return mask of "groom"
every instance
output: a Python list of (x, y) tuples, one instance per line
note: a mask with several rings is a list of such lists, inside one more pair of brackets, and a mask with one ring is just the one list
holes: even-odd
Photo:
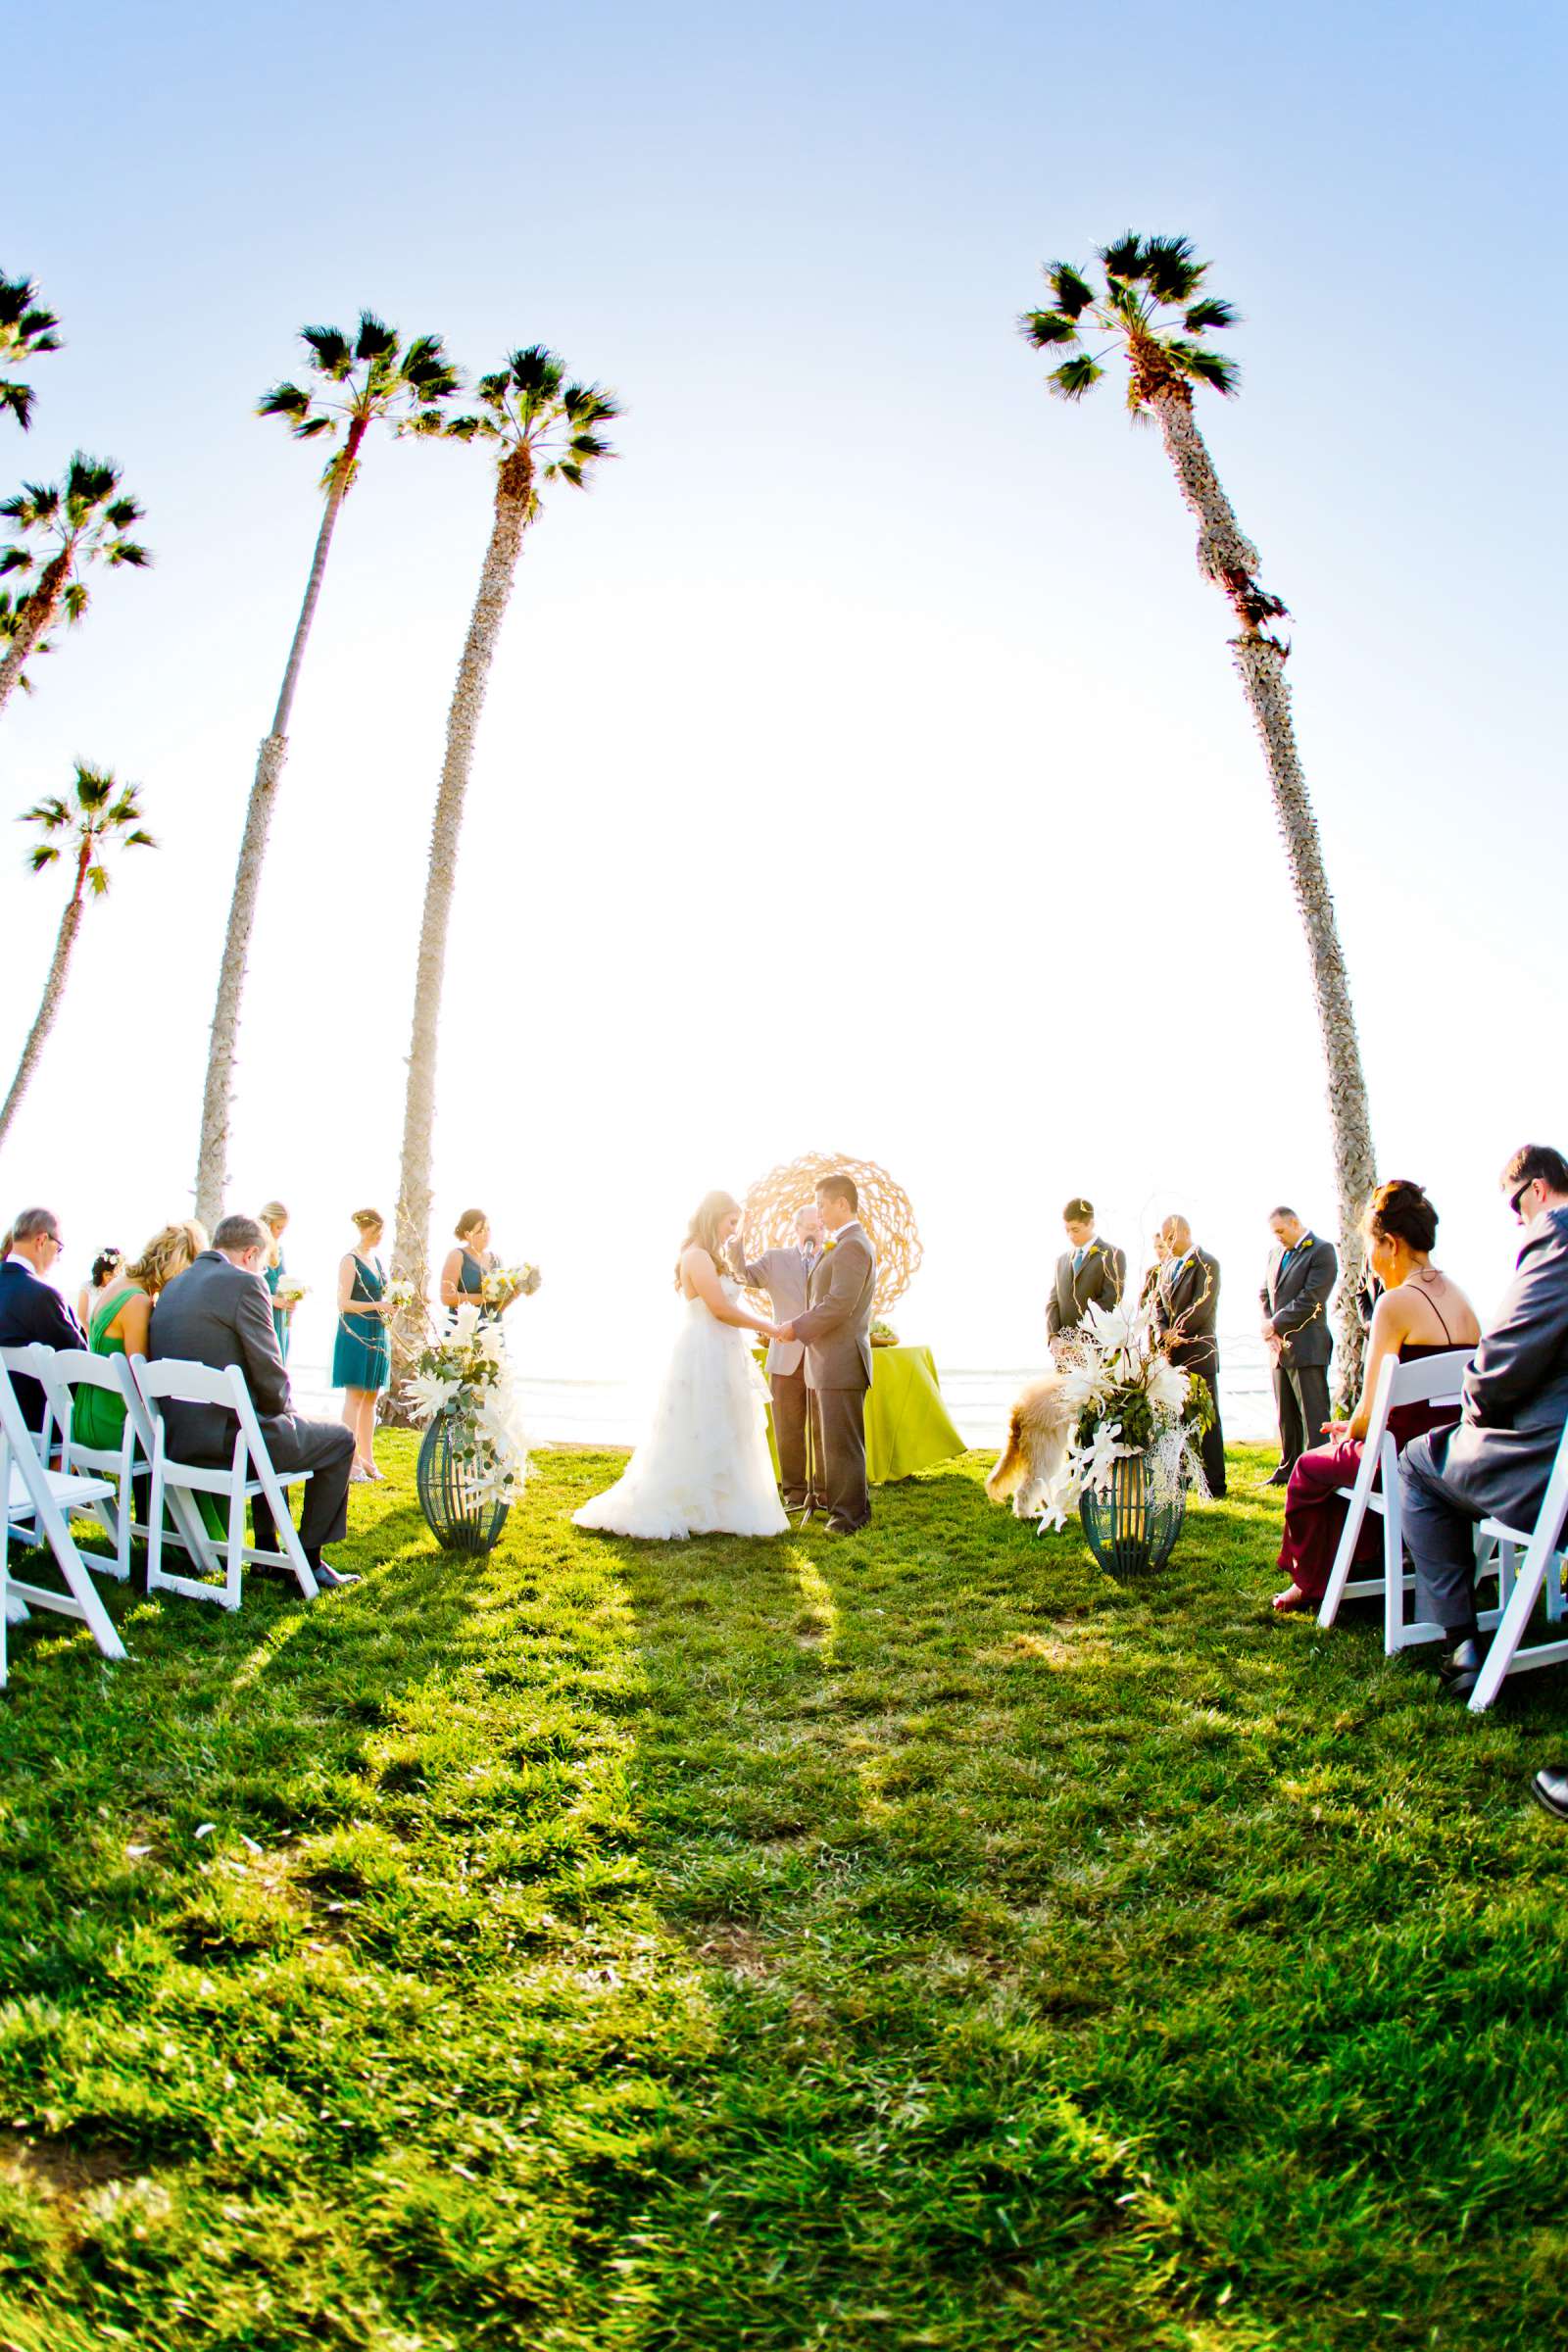
[(871, 1381), (872, 1353), (869, 1336), (876, 1280), (876, 1257), (858, 1217), (858, 1189), (849, 1175), (823, 1177), (814, 1190), (828, 1239), (809, 1279), (808, 1309), (777, 1331), (780, 1342), (803, 1341), (806, 1347), (806, 1376), (816, 1459), (816, 1480), (825, 1493), (828, 1533), (851, 1534), (866, 1526), (871, 1515), (865, 1469), (864, 1397)]

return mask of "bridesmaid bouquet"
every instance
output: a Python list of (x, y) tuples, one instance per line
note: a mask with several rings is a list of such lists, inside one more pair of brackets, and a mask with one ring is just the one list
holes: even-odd
[(539, 1289), (542, 1279), (539, 1269), (530, 1262), (513, 1267), (499, 1267), (485, 1274), (482, 1281), (481, 1296), (485, 1303), (496, 1309), (504, 1308), (518, 1297), (532, 1296)]
[(419, 1286), (409, 1278), (398, 1278), (388, 1282), (382, 1296), (392, 1312), (401, 1315), (413, 1307), (419, 1296)]
[(309, 1286), (295, 1278), (284, 1275), (278, 1282), (274, 1296), (276, 1303), (282, 1307), (296, 1307), (309, 1293)]
[(459, 1307), (451, 1332), (433, 1341), (419, 1355), (416, 1372), (404, 1389), (414, 1419), (423, 1427), (445, 1418), (454, 1455), (467, 1468), (477, 1500), (510, 1503), (519, 1500), (529, 1470), (527, 1439), (499, 1328), (481, 1321), (477, 1305)]

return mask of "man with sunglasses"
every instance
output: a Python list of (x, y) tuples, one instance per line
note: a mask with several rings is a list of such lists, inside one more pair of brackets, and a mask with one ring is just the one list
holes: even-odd
[[(1459, 1422), (1412, 1441), (1399, 1462), (1406, 1539), (1417, 1572), (1417, 1615), (1442, 1625), (1449, 1646), (1440, 1673), (1454, 1696), (1469, 1697), (1485, 1658), (1475, 1616), (1474, 1529), (1479, 1520), (1494, 1516), (1517, 1528), (1535, 1525), (1568, 1416), (1568, 1159), (1547, 1146), (1527, 1145), (1512, 1154), (1499, 1180), (1511, 1211), (1525, 1230), (1513, 1280), (1495, 1318), (1484, 1333), (1464, 1377)], [(1548, 1808), (1568, 1821), (1568, 1771), (1538, 1774), (1534, 1791)]]

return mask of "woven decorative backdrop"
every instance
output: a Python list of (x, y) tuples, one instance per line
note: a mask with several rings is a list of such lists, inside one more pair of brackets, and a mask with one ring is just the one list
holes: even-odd
[[(795, 1242), (795, 1212), (811, 1202), (818, 1178), (838, 1172), (854, 1179), (859, 1198), (858, 1216), (875, 1249), (878, 1270), (873, 1311), (884, 1317), (904, 1294), (918, 1267), (923, 1254), (911, 1203), (906, 1194), (881, 1166), (847, 1155), (810, 1153), (774, 1168), (750, 1186), (743, 1203), (743, 1237), (747, 1256), (754, 1259), (768, 1248), (790, 1246)], [(765, 1313), (765, 1296), (753, 1294)]]

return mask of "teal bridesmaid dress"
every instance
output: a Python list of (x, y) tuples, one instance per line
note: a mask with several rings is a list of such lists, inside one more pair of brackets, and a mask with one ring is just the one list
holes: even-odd
[[(280, 1352), (286, 1361), (289, 1351), (291, 1317), (274, 1303), (273, 1310), (273, 1321)], [(280, 1250), (276, 1264), (264, 1268), (264, 1278), (270, 1294), (275, 1298), (280, 1282), (286, 1271), (286, 1264)]]
[[(391, 1369), (390, 1336), (380, 1316), (356, 1315), (351, 1310), (339, 1315), (332, 1363), (332, 1387), (375, 1392), (389, 1385)], [(352, 1299), (379, 1300), (385, 1294), (386, 1278), (380, 1259), (367, 1262), (356, 1253)]]

